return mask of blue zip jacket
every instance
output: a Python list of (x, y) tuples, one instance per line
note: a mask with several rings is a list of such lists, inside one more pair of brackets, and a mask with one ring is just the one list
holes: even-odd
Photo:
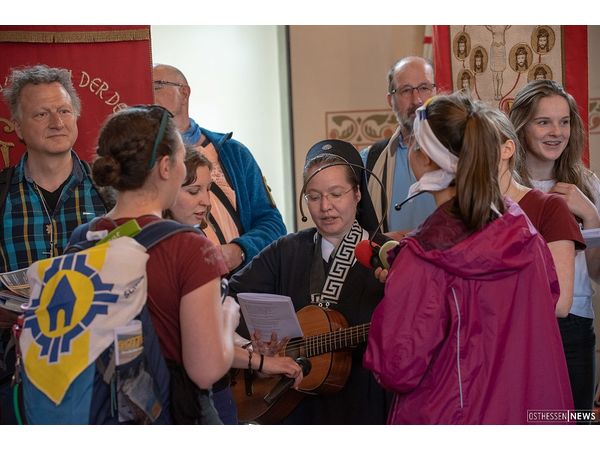
[(268, 191), (268, 186), (257, 163), (248, 148), (241, 143), (231, 138), (232, 132), (225, 134), (213, 132), (200, 127), (201, 133), (207, 137), (216, 149), (222, 169), (227, 180), (236, 193), (236, 206), (243, 229), (240, 237), (231, 241), (241, 246), (246, 256), (243, 265), (250, 261), (266, 246), (287, 233), (283, 220)]

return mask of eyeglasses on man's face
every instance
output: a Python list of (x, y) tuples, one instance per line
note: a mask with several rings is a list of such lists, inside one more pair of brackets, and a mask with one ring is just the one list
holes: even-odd
[(392, 95), (397, 93), (400, 97), (405, 98), (410, 97), (415, 89), (420, 97), (425, 97), (431, 95), (435, 87), (435, 84), (429, 83), (423, 83), (415, 87), (408, 85), (402, 87), (398, 89), (395, 88), (390, 91)]
[(183, 87), (185, 85), (181, 83), (174, 82), (163, 80), (154, 80), (153, 82), (153, 86), (155, 91), (160, 90), (167, 86)]
[(341, 200), (344, 195), (352, 191), (355, 187), (350, 187), (347, 191), (340, 190), (335, 190), (331, 192), (327, 193), (323, 193), (312, 191), (304, 194), (304, 198), (307, 202), (312, 204), (316, 204), (320, 202), (323, 197), (330, 202), (335, 203), (340, 200)]

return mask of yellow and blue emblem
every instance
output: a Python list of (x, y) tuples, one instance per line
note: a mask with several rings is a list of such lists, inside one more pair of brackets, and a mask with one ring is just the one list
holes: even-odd
[(127, 324), (140, 312), (146, 299), (145, 265), (148, 257), (143, 247), (130, 238), (121, 238), (77, 253), (39, 261), (29, 268), (28, 277), (32, 289), (30, 302), (25, 313), (25, 320), (20, 340), (26, 374), (30, 381), (56, 404), (60, 403), (70, 385), (114, 340), (114, 328)]

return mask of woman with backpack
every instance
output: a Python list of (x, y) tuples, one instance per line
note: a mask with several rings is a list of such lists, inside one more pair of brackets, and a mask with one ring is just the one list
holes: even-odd
[[(162, 241), (148, 251), (149, 257), (146, 268), (148, 281), (148, 309), (171, 373), (171, 415), (174, 423), (220, 423), (216, 417), (206, 417), (201, 405), (207, 398), (205, 392), (230, 369), (234, 354), (234, 333), (239, 321), (239, 306), (230, 296), (220, 301), (220, 278), (228, 271), (220, 253), (205, 237), (190, 228), (188, 232), (178, 233)], [(95, 224), (95, 230), (110, 230), (134, 218), (141, 227), (160, 220), (163, 212), (173, 204), (186, 176), (184, 145), (168, 110), (156, 105), (133, 107), (114, 113), (101, 128), (92, 174), (97, 185), (115, 188), (117, 194), (116, 205), (106, 216)]]
[[(550, 80), (536, 80), (527, 84), (516, 94), (509, 117), (517, 132), (524, 152), (516, 168), (525, 185), (561, 196), (566, 202), (570, 211), (583, 229), (600, 228), (600, 181), (596, 175), (584, 166), (582, 158), (585, 141), (585, 128), (575, 100), (558, 82)], [(593, 405), (595, 382), (596, 339), (594, 329), (594, 312), (592, 300), (594, 293), (591, 280), (600, 282), (600, 248), (589, 248), (575, 256), (573, 297), (570, 309), (558, 321), (568, 368), (575, 409), (591, 409)]]

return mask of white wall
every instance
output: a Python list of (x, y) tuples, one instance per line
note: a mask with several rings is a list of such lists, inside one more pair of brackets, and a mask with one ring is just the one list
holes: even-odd
[(190, 101), (190, 116), (201, 126), (213, 131), (226, 132), (233, 131), (233, 137), (243, 143), (250, 149), (266, 177), (276, 203), (284, 218), (288, 231), (293, 231), (292, 177), (290, 148), (285, 30), (283, 26), (151, 26), (152, 62), (169, 64), (177, 67), (185, 74), (192, 89)]

